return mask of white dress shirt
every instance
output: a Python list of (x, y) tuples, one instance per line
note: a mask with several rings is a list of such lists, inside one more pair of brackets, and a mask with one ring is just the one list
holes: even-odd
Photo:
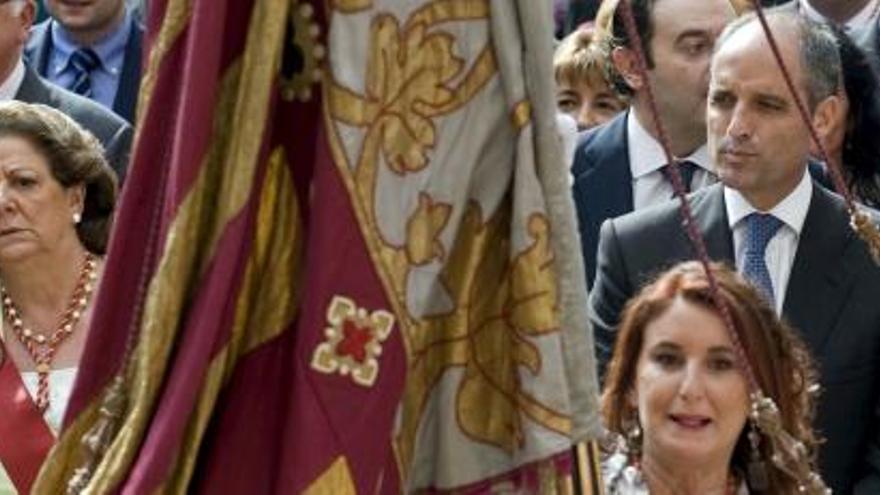
[[(637, 210), (664, 202), (674, 197), (674, 191), (672, 185), (666, 178), (661, 170), (667, 163), (666, 157), (660, 144), (648, 132), (641, 124), (635, 116), (634, 111), (629, 111), (627, 117), (627, 132), (628, 154), (633, 181), (632, 185), (633, 193), (634, 209)], [(710, 159), (707, 147), (703, 144), (689, 156), (680, 158), (694, 162), (698, 167), (693, 176), (691, 183), (691, 190), (693, 191), (717, 181), (714, 166)]]
[[(791, 270), (797, 250), (799, 239), (811, 200), (813, 186), (809, 173), (805, 171), (803, 177), (794, 190), (773, 208), (765, 212), (775, 216), (784, 223), (768, 243), (765, 252), (765, 260), (774, 290), (776, 312), (781, 315)], [(747, 228), (744, 218), (754, 212), (759, 212), (738, 191), (725, 187), (723, 191), (729, 225), (732, 228), (736, 266), (741, 274), (745, 257)]]
[(9, 77), (0, 84), (0, 101), (8, 101), (13, 99), (18, 92), (21, 85), (24, 79), (25, 73), (25, 66), (20, 58)]
[[(841, 26), (848, 32), (865, 28), (880, 12), (880, 0), (871, 0), (857, 13)], [(823, 22), (828, 20), (812, 6), (808, 0), (799, 0), (799, 6), (806, 16), (814, 21)]]

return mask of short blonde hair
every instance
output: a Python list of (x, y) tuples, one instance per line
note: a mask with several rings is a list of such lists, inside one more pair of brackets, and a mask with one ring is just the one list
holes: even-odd
[(598, 32), (589, 26), (582, 26), (565, 37), (555, 50), (553, 60), (554, 73), (557, 83), (566, 82), (585, 81), (593, 86), (597, 83), (610, 86), (604, 72), (607, 57), (607, 53), (602, 43), (598, 42)]

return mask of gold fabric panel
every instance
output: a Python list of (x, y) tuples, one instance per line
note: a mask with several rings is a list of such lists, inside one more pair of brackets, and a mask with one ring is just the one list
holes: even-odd
[(334, 461), (332, 465), (313, 482), (303, 493), (305, 495), (353, 495), (357, 493), (355, 485), (347, 461), (345, 457), (340, 456)]
[(302, 221), (299, 210), (299, 203), (283, 148), (278, 147), (270, 157), (256, 222), (256, 231), (250, 259), (247, 265), (237, 306), (232, 339), (229, 344), (234, 356), (241, 356), (280, 334), (293, 320), (298, 307), (301, 293), (299, 286), (303, 245)]
[(517, 130), (520, 130), (531, 122), (531, 107), (529, 101), (521, 101), (515, 106), (511, 115), (512, 123)]
[(302, 240), (298, 204), (283, 149), (278, 147), (270, 156), (256, 222), (256, 235), (241, 286), (229, 343), (212, 361), (205, 378), (195, 410), (182, 442), (182, 450), (174, 464), (176, 468), (159, 490), (160, 493), (185, 493), (194, 469), (204, 433), (215, 407), (217, 396), (241, 357), (257, 346), (280, 334), (293, 319), (298, 297), (295, 292)]
[(188, 26), (192, 11), (192, 0), (169, 0), (166, 6), (165, 15), (161, 25), (162, 26), (154, 44), (151, 48), (147, 60), (146, 67), (141, 80), (136, 113), (137, 117), (135, 128), (138, 133), (142, 126), (142, 122), (152, 97), (161, 67), (163, 61), (184, 30)]

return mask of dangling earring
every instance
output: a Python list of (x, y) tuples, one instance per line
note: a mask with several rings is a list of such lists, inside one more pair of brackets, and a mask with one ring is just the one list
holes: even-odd
[(641, 458), (643, 437), (642, 432), (637, 415), (632, 421), (632, 426), (628, 428), (625, 436), (626, 450), (631, 462), (639, 460)]
[(82, 218), (80, 213), (74, 213), (72, 217), (74, 224), (79, 224)]
[(769, 482), (766, 464), (760, 451), (761, 438), (756, 426), (754, 420), (749, 420), (749, 427), (748, 438), (750, 446), (750, 459), (748, 465), (748, 474), (749, 488), (755, 492), (766, 492), (769, 487)]

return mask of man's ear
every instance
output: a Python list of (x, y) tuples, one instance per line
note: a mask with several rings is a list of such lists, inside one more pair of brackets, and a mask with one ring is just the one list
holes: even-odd
[(644, 85), (644, 81), (642, 76), (638, 69), (638, 61), (636, 52), (630, 48), (622, 47), (615, 47), (611, 53), (612, 61), (615, 68), (627, 85), (635, 91), (640, 90)]
[(19, 25), (21, 36), (20, 42), (23, 44), (26, 43), (28, 38), (30, 29), (36, 16), (36, 3), (32, 0), (26, 0), (22, 7), (17, 19)]
[(841, 114), (846, 111), (841, 96), (835, 94), (827, 97), (816, 105), (812, 117), (812, 123), (820, 139), (825, 141), (840, 123), (846, 121), (846, 115)]

